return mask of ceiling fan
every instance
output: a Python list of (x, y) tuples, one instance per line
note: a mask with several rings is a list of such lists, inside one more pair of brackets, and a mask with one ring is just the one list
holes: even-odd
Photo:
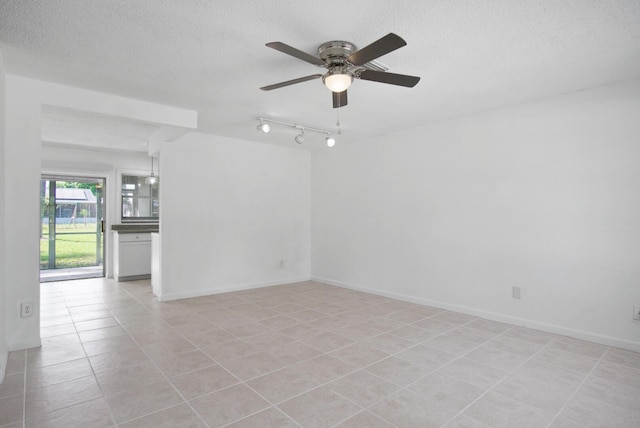
[(386, 68), (372, 61), (382, 56), (406, 45), (405, 41), (395, 33), (390, 33), (385, 36), (363, 48), (358, 50), (354, 44), (344, 41), (330, 41), (319, 46), (317, 50), (317, 57), (280, 42), (267, 43), (266, 46), (297, 58), (314, 65), (326, 68), (328, 71), (324, 74), (315, 74), (262, 87), (260, 89), (267, 91), (315, 79), (321, 78), (326, 87), (332, 91), (333, 101), (333, 108), (339, 108), (347, 105), (347, 90), (354, 78), (408, 87), (413, 87), (419, 82), (420, 77), (385, 72)]

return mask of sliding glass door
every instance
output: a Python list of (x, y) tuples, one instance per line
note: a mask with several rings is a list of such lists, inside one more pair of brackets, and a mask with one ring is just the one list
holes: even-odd
[(60, 280), (105, 276), (104, 269), (104, 201), (105, 179), (95, 178), (47, 175), (42, 177), (40, 189), (41, 210), (40, 233), (40, 274), (41, 282)]

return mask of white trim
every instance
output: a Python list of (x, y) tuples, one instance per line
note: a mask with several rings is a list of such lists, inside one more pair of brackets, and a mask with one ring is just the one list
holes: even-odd
[(312, 276), (311, 280), (314, 281), (349, 289), (365, 292), (408, 302), (424, 305), (471, 315), (486, 319), (529, 328), (570, 337), (609, 346), (630, 350), (636, 352), (640, 352), (640, 342), (636, 342), (623, 339), (560, 326), (527, 319), (514, 317), (502, 314), (464, 306), (421, 298), (403, 294), (384, 291), (368, 288), (326, 278), (316, 276)]
[(7, 344), (10, 352), (23, 350), (25, 349), (36, 348), (41, 346), (41, 341), (39, 337), (38, 338), (34, 338), (30, 340), (16, 342), (8, 343)]
[[(254, 283), (249, 283), (220, 288), (210, 289), (203, 289), (180, 293), (162, 293), (156, 297), (158, 297), (158, 301), (163, 302), (188, 298), (199, 297), (218, 294), (230, 292), (261, 288), (282, 285), (292, 284), (309, 281), (311, 277), (305, 276), (307, 277), (291, 278), (287, 278), (282, 280)], [(163, 287), (167, 286), (163, 283)]]
[(7, 351), (1, 353), (0, 356), (0, 384), (2, 384), (3, 383), (6, 372), (7, 365), (8, 359), (8, 350), (5, 350)]

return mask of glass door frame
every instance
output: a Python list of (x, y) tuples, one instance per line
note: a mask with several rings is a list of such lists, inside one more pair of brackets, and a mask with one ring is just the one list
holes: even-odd
[[(61, 272), (59, 280), (88, 278), (93, 277), (106, 277), (106, 267), (107, 235), (106, 231), (107, 203), (107, 177), (76, 174), (54, 173), (42, 173), (40, 183), (41, 201), (50, 202), (52, 196), (50, 188), (48, 198), (45, 199), (46, 186), (45, 182), (49, 182), (49, 187), (54, 183), (61, 181), (79, 183), (96, 183), (96, 232), (66, 232), (59, 233), (56, 228), (57, 224), (56, 218), (57, 204), (53, 210), (49, 210), (48, 268), (44, 269), (40, 268), (41, 275), (41, 282), (48, 282), (42, 279), (42, 271), (49, 271), (53, 272), (57, 270)], [(61, 274), (63, 270), (83, 269), (81, 267), (55, 268), (56, 254), (56, 236), (61, 235), (82, 235), (92, 234), (96, 236), (96, 268), (101, 265), (101, 272), (98, 276), (95, 272), (83, 274), (80, 271), (66, 275)], [(40, 236), (43, 237), (44, 216), (41, 210), (40, 221)], [(55, 196), (57, 192), (53, 192), (53, 203), (57, 202)]]

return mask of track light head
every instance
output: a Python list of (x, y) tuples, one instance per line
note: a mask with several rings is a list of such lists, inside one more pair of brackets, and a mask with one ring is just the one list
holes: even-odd
[(304, 142), (304, 129), (303, 127), (300, 134), (295, 136), (295, 139), (296, 143), (301, 144)]
[(265, 123), (262, 119), (260, 123), (260, 124), (256, 125), (258, 130), (263, 132), (264, 133), (269, 133), (271, 128), (271, 126), (267, 123)]
[(336, 143), (336, 139), (331, 136), (327, 136), (325, 139), (326, 143), (328, 147), (334, 147)]

